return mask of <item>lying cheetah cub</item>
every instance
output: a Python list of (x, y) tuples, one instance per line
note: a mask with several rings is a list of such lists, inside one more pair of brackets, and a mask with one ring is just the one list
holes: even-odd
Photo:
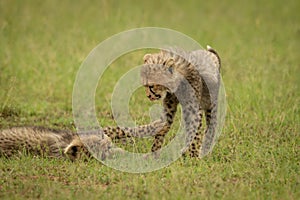
[[(34, 156), (40, 156), (52, 158), (67, 158), (73, 161), (76, 160), (81, 160), (95, 156), (103, 160), (117, 153), (122, 152), (121, 149), (113, 147), (110, 138), (103, 134), (95, 133), (83, 135), (80, 137), (75, 133), (67, 131), (57, 130), (39, 127), (14, 127), (8, 129), (0, 130), (0, 156), (9, 157), (16, 156), (22, 154), (30, 154)], [(99, 155), (91, 155), (91, 154), (88, 148), (94, 149)]]

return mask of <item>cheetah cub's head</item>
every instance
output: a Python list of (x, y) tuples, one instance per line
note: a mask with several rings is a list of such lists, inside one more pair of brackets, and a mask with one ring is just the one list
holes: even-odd
[(106, 136), (103, 139), (100, 135), (96, 134), (90, 134), (92, 135), (87, 135), (79, 137), (80, 136), (76, 136), (71, 142), (64, 150), (64, 155), (73, 161), (78, 160), (83, 160), (87, 161), (92, 158), (94, 157), (99, 159), (104, 160), (108, 158), (112, 158), (123, 154), (125, 152), (121, 148), (115, 147), (113, 145), (110, 138)]
[(166, 96), (167, 92), (173, 93), (176, 91), (178, 83), (178, 73), (176, 73), (175, 68), (174, 59), (171, 57), (165, 57), (163, 52), (153, 54), (146, 54), (143, 59), (144, 63), (141, 70), (141, 81), (145, 88), (147, 97), (152, 101), (162, 99)]

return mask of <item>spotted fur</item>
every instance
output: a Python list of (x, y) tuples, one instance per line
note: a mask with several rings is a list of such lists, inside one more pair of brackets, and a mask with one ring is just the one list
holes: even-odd
[[(191, 156), (202, 157), (208, 154), (212, 149), (215, 140), (217, 121), (217, 100), (220, 83), (220, 67), (221, 65), (220, 58), (214, 49), (208, 46), (207, 50), (200, 50), (188, 52), (178, 49), (174, 49), (164, 50), (158, 53), (152, 54), (146, 54), (144, 57), (144, 64), (141, 71), (142, 84), (145, 86), (146, 96), (152, 101), (162, 99), (164, 109), (161, 121), (165, 125), (155, 135), (154, 142), (152, 148), (152, 152), (158, 151), (163, 146), (164, 138), (170, 128), (177, 110), (177, 105), (180, 103), (183, 108), (183, 114), (187, 135), (187, 142), (190, 146), (184, 150)], [(204, 140), (201, 147), (201, 140), (200, 129), (202, 125), (202, 119), (203, 111), (206, 117), (206, 122), (207, 128), (204, 136)], [(188, 93), (189, 97), (185, 97)], [(181, 102), (178, 101), (180, 97)]]
[[(20, 155), (29, 154), (33, 156), (39, 156), (53, 158), (67, 158), (73, 161), (78, 160), (84, 160), (92, 157), (96, 157), (103, 160), (118, 152), (122, 152), (122, 150), (113, 146), (110, 138), (109, 138), (104, 134), (100, 134), (99, 132), (95, 132), (79, 136), (74, 132), (59, 130), (55, 130), (42, 127), (14, 127), (8, 129), (0, 130), (0, 155), (8, 158)], [(90, 152), (94, 152), (93, 156)]]

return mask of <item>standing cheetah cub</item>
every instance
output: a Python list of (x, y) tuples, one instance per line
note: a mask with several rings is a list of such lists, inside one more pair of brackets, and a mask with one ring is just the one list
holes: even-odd
[[(202, 157), (206, 155), (211, 151), (215, 141), (216, 133), (217, 119), (218, 93), (220, 85), (220, 70), (221, 64), (220, 59), (215, 50), (208, 46), (206, 50), (198, 50), (189, 52), (178, 49), (163, 50), (158, 53), (152, 54), (146, 54), (144, 57), (144, 64), (141, 71), (141, 77), (142, 83), (145, 87), (147, 97), (152, 101), (162, 99), (163, 103), (163, 115), (160, 120), (165, 125), (154, 135), (154, 142), (152, 146), (152, 152), (155, 152), (161, 148), (165, 137), (171, 126), (179, 103), (183, 106), (183, 118), (185, 122), (187, 137), (187, 141), (190, 146), (183, 151), (194, 157)], [(201, 147), (200, 129), (202, 125), (202, 114), (203, 110), (205, 115), (207, 128), (204, 136), (204, 140)], [(196, 100), (196, 104), (190, 99), (186, 99), (183, 96), (184, 106), (178, 97), (187, 94), (188, 91)], [(190, 86), (189, 90), (186, 83)]]

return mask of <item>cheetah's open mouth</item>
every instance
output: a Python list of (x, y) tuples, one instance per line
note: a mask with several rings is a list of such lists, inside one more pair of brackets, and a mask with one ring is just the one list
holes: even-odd
[(161, 97), (161, 95), (155, 95), (155, 97), (151, 96), (152, 97), (147, 97), (152, 101), (159, 100)]
[(153, 89), (153, 86), (149, 86), (149, 89), (150, 91), (153, 95), (148, 96), (148, 98), (152, 101), (157, 100), (161, 98), (161, 95), (160, 94), (156, 94)]

